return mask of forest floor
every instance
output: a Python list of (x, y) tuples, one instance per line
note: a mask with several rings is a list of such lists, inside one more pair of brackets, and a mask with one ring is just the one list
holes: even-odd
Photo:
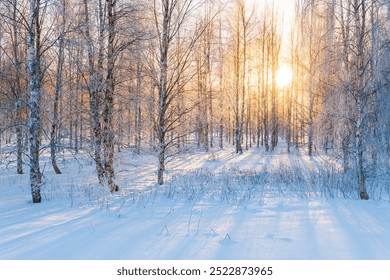
[[(390, 259), (390, 204), (387, 199), (360, 201), (349, 194), (350, 186), (332, 186), (341, 182), (329, 178), (337, 177), (337, 165), (331, 162), (324, 156), (309, 157), (297, 151), (289, 155), (283, 152), (266, 153), (261, 149), (252, 148), (241, 155), (236, 155), (231, 147), (211, 153), (195, 152), (180, 155), (167, 165), (166, 186), (155, 185), (156, 158), (148, 154), (137, 155), (128, 149), (117, 154), (117, 180), (121, 188), (118, 193), (112, 194), (98, 186), (92, 159), (87, 154), (71, 155), (62, 155), (59, 164), (63, 174), (56, 176), (52, 170), (47, 156), (43, 155), (44, 184), (42, 188), (42, 204), (32, 204), (27, 174), (17, 176), (13, 163), (8, 165), (6, 160), (0, 161), (0, 259), (215, 259), (301, 259)], [(321, 167), (331, 165), (335, 168), (325, 170), (334, 170), (320, 180), (312, 174), (320, 173)]]

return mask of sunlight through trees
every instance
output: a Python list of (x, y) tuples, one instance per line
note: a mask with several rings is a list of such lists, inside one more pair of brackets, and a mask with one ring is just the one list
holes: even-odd
[(205, 0), (133, 0), (53, 1), (1, 0), (0, 5), (0, 147), (10, 147), (17, 163), (17, 173), (30, 172), (33, 202), (41, 202), (39, 190), (42, 182), (41, 154), (50, 150), (50, 164), (58, 175), (62, 173), (56, 162), (61, 151), (87, 151), (93, 160), (99, 183), (113, 192), (120, 190), (115, 178), (115, 155), (125, 148), (134, 149), (136, 153), (146, 152), (156, 154), (156, 182), (163, 185), (166, 166), (174, 156), (190, 149), (209, 151), (218, 148), (232, 149), (239, 154), (256, 147), (270, 151), (286, 146), (286, 154), (300, 150), (312, 156), (323, 152), (342, 164), (343, 172), (354, 172), (356, 189), (361, 199), (369, 199), (365, 183), (376, 174), (377, 167), (389, 165), (390, 149), (389, 47), (390, 33), (390, 2), (375, 0), (307, 0), (285, 1)]

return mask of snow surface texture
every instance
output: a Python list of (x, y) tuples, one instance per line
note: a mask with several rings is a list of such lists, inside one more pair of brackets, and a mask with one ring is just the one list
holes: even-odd
[(120, 193), (112, 194), (98, 186), (92, 160), (81, 154), (76, 157), (64, 154), (60, 168), (64, 174), (56, 176), (49, 166), (44, 166), (43, 203), (32, 204), (27, 174), (17, 176), (13, 166), (0, 163), (0, 259), (287, 259), (390, 259), (390, 206), (387, 200), (389, 190), (379, 184), (372, 184), (370, 193), (376, 200), (362, 201), (356, 200), (356, 191), (350, 187), (351, 182), (326, 157), (310, 157), (297, 153), (290, 155), (275, 152), (266, 154), (257, 149), (253, 149), (237, 156), (230, 150), (219, 150), (210, 154), (193, 152), (176, 158), (167, 167), (167, 183), (164, 187), (155, 185), (155, 158), (149, 155), (134, 155), (130, 151), (118, 153), (117, 180), (121, 188)]

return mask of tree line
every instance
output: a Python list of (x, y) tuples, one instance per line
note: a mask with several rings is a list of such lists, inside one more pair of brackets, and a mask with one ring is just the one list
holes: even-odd
[[(156, 154), (157, 184), (163, 184), (166, 163), (176, 154), (194, 147), (208, 151), (213, 148), (233, 147), (238, 154), (255, 146), (271, 153), (284, 140), (288, 153), (300, 148), (311, 156), (324, 152), (342, 164), (343, 172), (354, 172), (356, 188), (361, 199), (369, 199), (365, 182), (381, 166), (388, 164), (390, 155), (389, 44), (390, 1), (379, 0), (296, 0), (294, 15), (288, 23), (273, 1), (258, 5), (242, 0), (227, 1), (219, 0), (82, 0), (0, 0), (0, 142), (2, 153), (10, 150), (15, 156), (17, 174), (23, 174), (28, 165), (33, 203), (39, 203), (42, 180), (40, 157), (43, 151), (50, 151), (50, 161), (56, 174), (62, 173), (56, 161), (60, 151), (87, 152), (93, 157), (99, 183), (115, 193), (120, 187), (115, 180), (115, 153), (130, 147), (137, 153), (147, 151)], [(292, 80), (287, 84), (277, 83), (278, 72), (282, 66), (290, 69)]]

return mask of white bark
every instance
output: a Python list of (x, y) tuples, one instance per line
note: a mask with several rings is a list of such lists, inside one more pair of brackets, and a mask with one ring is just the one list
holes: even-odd
[(40, 146), (40, 139), (41, 119), (40, 112), (41, 100), (40, 83), (41, 79), (40, 58), (40, 31), (39, 22), (40, 0), (30, 0), (29, 32), (28, 35), (28, 67), (30, 79), (30, 112), (29, 131), (30, 153), (30, 180), (33, 203), (41, 203), (41, 197), (40, 188), (41, 184), (41, 178), (39, 162)]

